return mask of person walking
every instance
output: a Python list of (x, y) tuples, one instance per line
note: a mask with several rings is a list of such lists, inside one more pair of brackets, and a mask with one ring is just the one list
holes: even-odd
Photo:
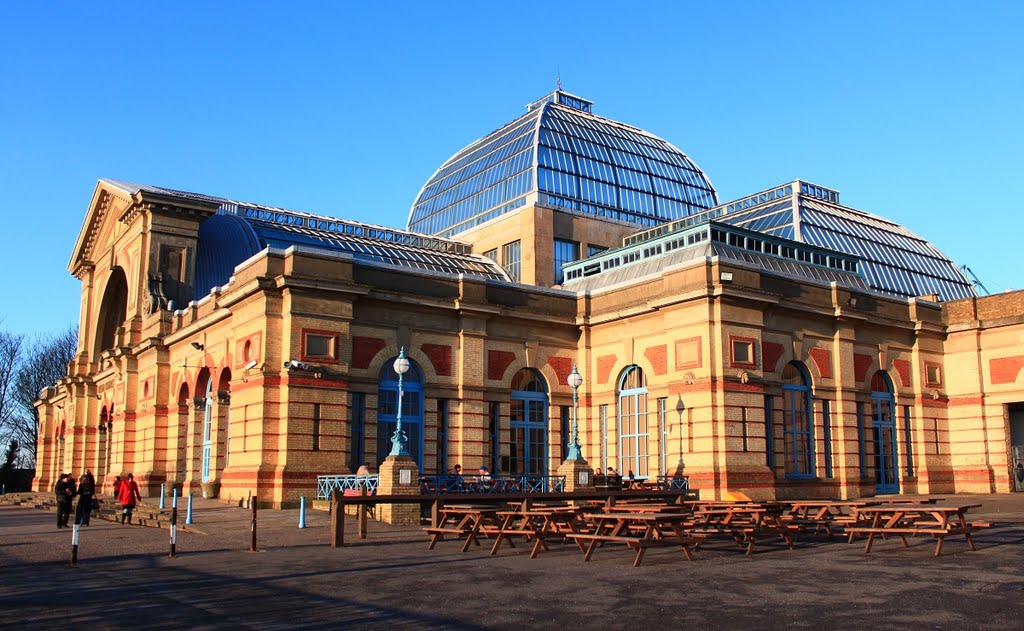
[(122, 507), (121, 524), (123, 525), (127, 522), (130, 526), (132, 519), (132, 514), (136, 504), (136, 500), (141, 501), (141, 496), (138, 485), (135, 481), (132, 473), (128, 473), (126, 479), (122, 480), (118, 488), (118, 501)]
[(79, 478), (77, 492), (79, 499), (76, 508), (75, 521), (75, 525), (80, 525), (89, 526), (91, 512), (94, 506), (95, 484), (95, 480), (90, 470), (86, 469), (82, 476)]
[(70, 516), (73, 499), (76, 493), (75, 481), (70, 473), (61, 473), (55, 487), (55, 491), (57, 507), (57, 528), (63, 528), (67, 527)]

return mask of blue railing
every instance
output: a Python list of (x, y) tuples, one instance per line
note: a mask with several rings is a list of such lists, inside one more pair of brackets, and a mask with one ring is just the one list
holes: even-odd
[(317, 481), (317, 499), (322, 500), (330, 499), (331, 492), (336, 489), (342, 492), (349, 491), (359, 492), (365, 487), (367, 496), (376, 494), (379, 478), (378, 474), (366, 475), (340, 475), (318, 476)]
[(535, 475), (513, 476), (471, 476), (437, 475), (420, 478), (421, 494), (434, 495), (468, 493), (532, 493), (563, 492), (565, 488), (565, 476), (543, 476)]

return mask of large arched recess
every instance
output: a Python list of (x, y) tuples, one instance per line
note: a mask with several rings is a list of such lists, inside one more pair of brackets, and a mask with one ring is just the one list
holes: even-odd
[(126, 318), (127, 312), (128, 285), (125, 273), (121, 267), (114, 267), (106, 284), (97, 319), (97, 331), (95, 340), (94, 355), (97, 356), (103, 351), (114, 347), (117, 329), (122, 325)]

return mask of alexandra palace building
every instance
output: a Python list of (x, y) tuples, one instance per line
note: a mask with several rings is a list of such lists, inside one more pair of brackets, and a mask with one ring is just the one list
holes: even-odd
[(979, 297), (970, 279), (935, 246), (891, 220), (843, 205), (836, 189), (797, 179), (735, 200), (721, 201), (710, 179), (690, 157), (652, 133), (596, 115), (591, 102), (559, 90), (529, 105), (524, 114), (458, 152), (439, 167), (416, 195), (404, 230), (154, 186), (102, 178), (94, 191), (68, 269), (82, 283), (78, 349), (65, 378), (41, 393), (36, 489), (51, 489), (58, 472), (91, 469), (106, 489), (119, 473), (132, 470), (144, 493), (157, 494), (162, 483), (232, 501), (256, 495), (268, 506), (284, 507), (314, 493), (317, 475), (351, 473), (364, 462), (375, 468), (389, 452), (399, 398), (394, 362), (402, 349), (412, 365), (403, 378), (402, 419), (422, 475), (487, 465), (495, 475), (553, 475), (565, 456), (574, 399), (568, 378), (574, 364), (584, 379), (578, 391), (580, 444), (589, 466), (647, 477), (684, 474), (706, 499), (741, 492), (753, 498), (861, 497), (895, 493), (1010, 492), (1024, 480), (1024, 414), (1024, 291)]

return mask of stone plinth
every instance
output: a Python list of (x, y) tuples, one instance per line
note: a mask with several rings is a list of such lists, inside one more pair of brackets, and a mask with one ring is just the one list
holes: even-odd
[[(418, 466), (415, 460), (408, 456), (388, 456), (379, 467), (379, 481), (377, 495), (401, 495), (416, 496), (420, 495)], [(420, 524), (420, 505), (416, 503), (388, 504), (377, 504), (376, 512), (379, 520), (389, 524), (417, 526)]]
[(587, 491), (594, 490), (593, 469), (585, 459), (578, 460), (564, 460), (557, 470), (557, 474), (565, 477), (565, 492)]

